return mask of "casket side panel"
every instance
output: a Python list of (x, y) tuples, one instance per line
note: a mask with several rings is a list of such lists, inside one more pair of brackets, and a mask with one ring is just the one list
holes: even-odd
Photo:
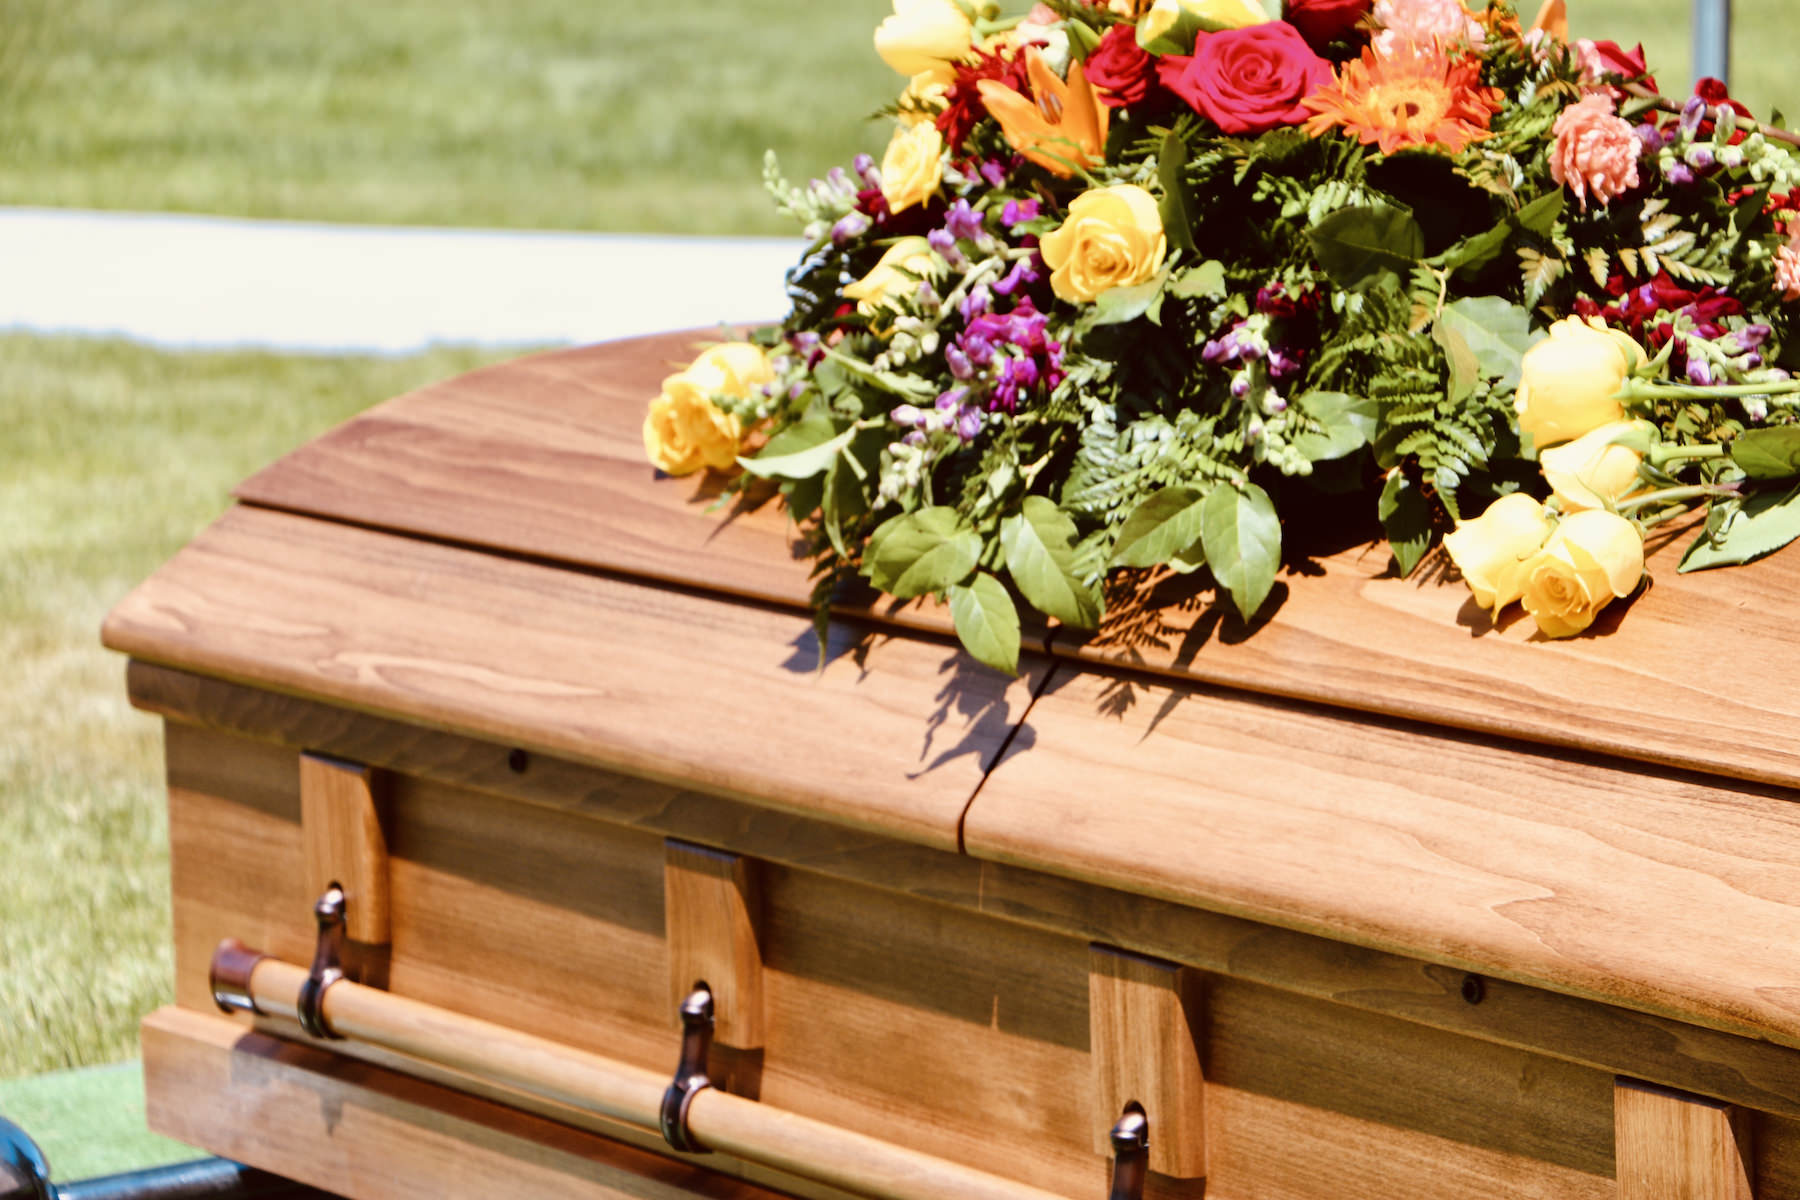
[[(1034, 706), (1010, 754), (984, 786), (965, 822), (965, 845), (976, 855), (1577, 994), (1721, 1029), (1800, 1045), (1800, 967), (1767, 947), (1800, 941), (1800, 810), (1787, 793), (1624, 769), (1615, 763), (1561, 757), (1415, 727), (1355, 721), (1336, 713), (1096, 674), (1060, 676)], [(1132, 702), (1120, 717), (1106, 717), (1104, 705), (1125, 691)]]

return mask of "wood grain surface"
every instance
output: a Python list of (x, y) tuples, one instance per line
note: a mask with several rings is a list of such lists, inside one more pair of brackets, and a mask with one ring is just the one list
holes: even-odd
[(1649, 1086), (1633, 1080), (1620, 1079), (1615, 1088), (1616, 1167), (1619, 1200), (1754, 1200), (1755, 1159), (1751, 1114), (1728, 1105)]
[[(517, 772), (503, 747), (138, 662), (128, 672), (133, 703), (171, 717), (172, 778), (184, 805), (198, 803), (195, 792), (209, 787), (256, 799), (279, 787), (295, 747), (314, 745), (450, 788), (450, 794), (501, 797), (689, 840), (708, 836), (746, 854), (1072, 937), (1083, 942), (1098, 940), (1297, 994), (1731, 1101), (1745, 1107), (1800, 1119), (1800, 1050), (1492, 977), (1482, 979), (1479, 1004), (1466, 1000), (1462, 969), (1007, 864), (979, 860), (541, 755)], [(227, 808), (175, 823), (178, 847), (209, 829), (231, 829), (243, 810)], [(302, 953), (310, 929), (299, 913), (309, 899), (296, 887), (284, 901)], [(244, 856), (285, 852), (267, 835), (231, 848), (224, 870)], [(194, 898), (180, 880), (211, 884), (197, 869), (178, 872), (177, 928)], [(187, 941), (200, 964), (229, 929), (221, 926)], [(267, 766), (225, 777), (215, 765), (247, 756)], [(187, 749), (200, 734), (189, 722), (234, 734)], [(208, 1002), (196, 967), (197, 1005)], [(260, 803), (280, 810), (280, 797)], [(281, 833), (279, 817), (264, 827)]]
[(1096, 674), (1055, 678), (976, 800), (965, 823), (965, 845), (973, 854), (1552, 988), (1715, 1027), (1800, 1045), (1800, 961), (1776, 949), (1800, 939), (1800, 811), (1788, 796), (1705, 784), (1353, 719), (1347, 715), (1170, 687), (1135, 685), (1133, 704), (1111, 721), (1094, 717), (1119, 682)]
[(1384, 545), (1360, 545), (1289, 568), (1253, 630), (1211, 603), (1186, 580), (1151, 589), (1139, 603), (1115, 606), (1099, 636), (1085, 641), (1064, 630), (1052, 635), (1053, 653), (1215, 684), (1644, 761), (1690, 767), (1736, 778), (1800, 787), (1800, 690), (1791, 686), (1785, 652), (1800, 585), (1800, 553), (1779, 554), (1747, 568), (1676, 575), (1685, 539), (1665, 544), (1648, 562), (1656, 584), (1632, 603), (1607, 610), (1589, 633), (1560, 642), (1543, 639), (1516, 605), (1496, 629), (1439, 552), (1411, 580), (1393, 577)]
[(239, 508), (227, 513), (114, 609), (102, 630), (106, 645), (134, 656), (560, 755), (954, 849), (965, 805), (1026, 707), (1044, 660), (1025, 656), (1020, 679), (1003, 679), (940, 641), (885, 635), (834, 622), (830, 662), (818, 672), (810, 620), (799, 614), (601, 577), (273, 511)]
[(143, 1060), (152, 1129), (233, 1160), (262, 1164), (265, 1169), (354, 1200), (390, 1200), (394, 1197), (529, 1197), (547, 1200), (674, 1200), (682, 1196), (721, 1200), (780, 1200), (781, 1195), (706, 1165), (653, 1154), (542, 1117), (361, 1063), (326, 1050), (249, 1032), (228, 1019), (167, 1007), (149, 1015), (143, 1024)]
[(764, 1039), (763, 964), (761, 945), (762, 906), (759, 863), (743, 856), (669, 839), (665, 842), (664, 903), (670, 990), (670, 1026), (680, 1028), (679, 1007), (691, 990), (704, 981), (714, 1000), (714, 1036), (720, 1044), (746, 1049), (761, 1048)]
[[(1180, 580), (1131, 602), (1115, 602), (1102, 635), (1086, 642), (1062, 630), (1052, 638), (1060, 653), (1264, 692), (1759, 780), (1800, 786), (1800, 690), (1788, 686), (1780, 654), (1800, 585), (1800, 554), (1780, 554), (1746, 569), (1675, 575), (1683, 540), (1669, 540), (1650, 561), (1657, 582), (1649, 593), (1605, 613), (1592, 633), (1565, 642), (1544, 642), (1517, 609), (1495, 630), (1439, 554), (1409, 581), (1392, 577), (1385, 548), (1371, 543), (1294, 559), (1253, 631)], [(249, 502), (804, 607), (810, 588), (784, 513), (774, 500), (750, 510), (711, 511), (704, 480), (658, 478), (643, 459), (643, 410), (663, 379), (713, 336), (695, 330), (555, 352), (482, 369), (392, 400), (285, 457), (241, 484), (236, 494)], [(891, 621), (940, 630), (949, 626), (941, 608), (877, 604)]]
[(335, 883), (344, 890), (346, 930), (349, 939), (368, 944), (387, 944), (390, 940), (387, 839), (375, 770), (363, 765), (336, 760), (312, 753), (299, 755), (302, 825), (306, 843), (306, 888), (317, 898)]
[(1149, 1169), (1175, 1178), (1194, 1179), (1206, 1176), (1205, 1133), (1205, 1081), (1202, 1070), (1204, 1027), (1199, 976), (1178, 965), (1097, 945), (1090, 947), (1089, 995), (1090, 1051), (1095, 1102), (1094, 1140), (1097, 1152), (1110, 1154), (1110, 1129), (1131, 1103), (1140, 1107), (1149, 1123)]

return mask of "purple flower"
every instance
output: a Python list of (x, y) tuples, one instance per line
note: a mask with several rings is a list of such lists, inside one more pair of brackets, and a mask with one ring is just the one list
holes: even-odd
[(1697, 355), (1690, 355), (1687, 360), (1686, 375), (1690, 382), (1698, 386), (1711, 386), (1715, 380), (1709, 364), (1701, 357)]
[(1687, 164), (1694, 169), (1703, 171), (1712, 167), (1715, 162), (1715, 157), (1710, 147), (1702, 144), (1696, 144), (1688, 148), (1685, 156)]
[(1036, 252), (1017, 261), (1004, 279), (995, 283), (992, 288), (997, 293), (1010, 296), (1020, 287), (1038, 282), (1042, 277), (1039, 269), (1043, 264), (1041, 257)]
[(946, 212), (944, 229), (953, 239), (973, 241), (980, 238), (984, 231), (983, 218), (963, 199), (959, 198)]
[(871, 224), (869, 218), (860, 212), (853, 211), (837, 221), (831, 228), (830, 235), (833, 245), (842, 246), (851, 240), (861, 236), (869, 230)]
[(1025, 199), (1023, 200), (1008, 200), (1002, 209), (1002, 223), (1009, 229), (1033, 220), (1039, 215), (1040, 205), (1036, 199)]
[(1006, 181), (1006, 170), (1004, 165), (995, 160), (985, 160), (980, 164), (979, 171), (984, 180), (992, 187), (996, 189), (1003, 187)]
[(966, 443), (972, 441), (980, 432), (983, 422), (983, 415), (978, 408), (972, 406), (962, 409), (958, 414), (955, 427), (959, 437)]
[(871, 155), (864, 153), (856, 156), (853, 160), (852, 167), (866, 188), (877, 188), (881, 186), (880, 176)]
[(974, 367), (966, 353), (958, 345), (952, 345), (945, 348), (945, 359), (953, 377), (960, 381), (966, 381), (974, 375)]
[(1700, 96), (1696, 95), (1689, 98), (1682, 108), (1679, 125), (1682, 133), (1690, 138), (1696, 134), (1706, 109), (1706, 103)]
[(1671, 184), (1680, 185), (1691, 184), (1695, 178), (1693, 173), (1685, 163), (1678, 160), (1670, 163), (1665, 169), (1664, 173), (1665, 177)]
[(959, 310), (965, 322), (971, 322), (990, 311), (992, 304), (992, 294), (987, 284), (983, 283), (975, 286), (962, 301)]
[(1642, 154), (1646, 156), (1653, 155), (1667, 144), (1667, 140), (1658, 128), (1653, 123), (1645, 122), (1635, 127), (1634, 131), (1642, 146)]
[(902, 426), (916, 427), (921, 425), (926, 421), (928, 414), (912, 404), (903, 404), (894, 408), (890, 414), (891, 419)]

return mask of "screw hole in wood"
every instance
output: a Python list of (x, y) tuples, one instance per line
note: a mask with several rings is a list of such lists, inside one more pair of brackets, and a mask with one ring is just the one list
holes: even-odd
[(507, 765), (514, 774), (524, 774), (529, 767), (530, 759), (528, 754), (524, 749), (514, 748), (509, 753), (507, 757)]
[(1471, 973), (1464, 976), (1461, 983), (1461, 995), (1465, 1002), (1471, 1005), (1479, 1005), (1485, 997), (1485, 983), (1481, 976)]

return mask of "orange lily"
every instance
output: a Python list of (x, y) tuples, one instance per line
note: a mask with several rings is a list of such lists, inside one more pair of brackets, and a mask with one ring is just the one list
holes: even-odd
[(1058, 78), (1035, 46), (1026, 49), (1027, 75), (1035, 98), (1030, 100), (995, 80), (980, 80), (977, 89), (990, 115), (998, 122), (1007, 141), (1028, 159), (1062, 178), (1072, 178), (1077, 166), (1102, 163), (1109, 114), (1078, 63), (1070, 64), (1067, 81)]
[(1566, 0), (1545, 0), (1528, 32), (1542, 31), (1557, 42), (1567, 42), (1569, 33)]

